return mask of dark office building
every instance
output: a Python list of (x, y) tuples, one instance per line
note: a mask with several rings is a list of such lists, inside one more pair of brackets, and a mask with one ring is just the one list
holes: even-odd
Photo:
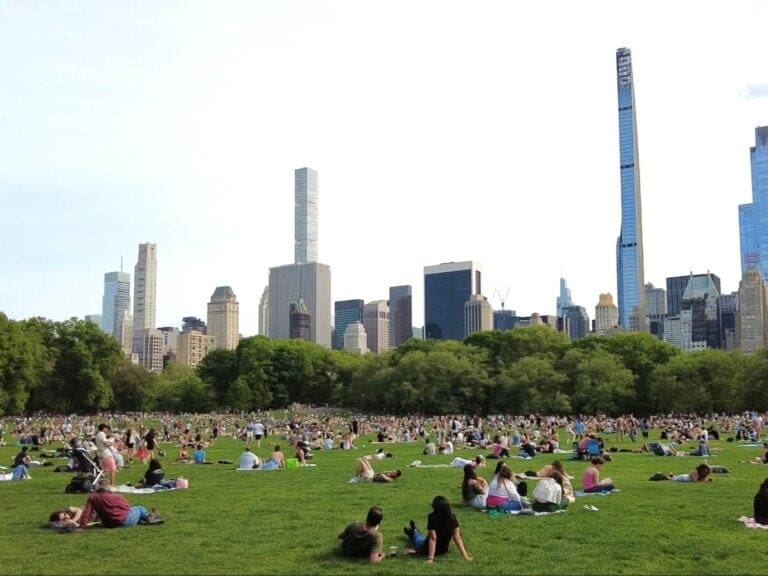
[(207, 329), (206, 322), (199, 318), (195, 317), (183, 317), (182, 322), (182, 332), (188, 333), (194, 330), (198, 331), (202, 334), (207, 334)]
[(389, 292), (390, 348), (394, 348), (412, 337), (412, 289), (410, 285), (390, 287)]
[(678, 316), (682, 308), (682, 303), (684, 294), (690, 280), (710, 276), (719, 294), (721, 289), (720, 278), (714, 274), (691, 274), (693, 273), (684, 276), (670, 277), (666, 278), (666, 286), (667, 308), (666, 313), (668, 317)]
[(425, 339), (448, 339), (462, 341), (465, 337), (464, 314), (464, 307), (472, 294), (481, 294), (481, 273), (474, 262), (470, 261), (463, 262), (453, 262), (424, 267), (424, 275), (425, 287), (424, 294), (425, 322)]
[(289, 315), (289, 338), (303, 339), (309, 341), (311, 340), (311, 315), (301, 297), (298, 302), (290, 304)]
[(334, 304), (334, 328), (332, 346), (333, 349), (340, 350), (344, 348), (344, 337), (347, 327), (354, 322), (362, 322), (363, 316), (364, 301), (360, 299), (337, 301)]

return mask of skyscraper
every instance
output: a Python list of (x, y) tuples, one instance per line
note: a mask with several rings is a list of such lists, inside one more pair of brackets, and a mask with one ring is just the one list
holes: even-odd
[[(619, 325), (628, 330), (645, 330), (645, 304), (641, 201), (640, 184), (639, 157), (631, 51), (627, 48), (619, 48), (616, 53), (620, 162), (621, 200), (621, 228), (616, 247), (617, 255), (617, 273)], [(633, 311), (638, 323), (637, 327), (632, 324)]]
[(755, 266), (764, 277), (768, 277), (768, 226), (766, 226), (766, 214), (768, 214), (768, 126), (760, 126), (755, 129), (755, 146), (750, 148), (751, 181), (752, 185), (752, 203), (739, 206), (740, 249), (741, 253), (741, 271), (743, 276), (749, 266)]
[(344, 349), (359, 354), (365, 354), (369, 352), (367, 345), (367, 336), (363, 324), (359, 321), (355, 321), (346, 326), (344, 337)]
[(613, 333), (617, 330), (618, 322), (618, 311), (616, 306), (610, 293), (599, 294), (599, 299), (598, 303), (595, 307), (595, 333), (599, 335), (605, 335)]
[(393, 349), (412, 337), (412, 290), (410, 285), (390, 287), (389, 292), (390, 328), (390, 345)]
[(719, 294), (721, 287), (721, 280), (717, 275), (708, 273), (704, 274), (693, 274), (692, 272), (687, 275), (674, 277), (668, 277), (666, 280), (666, 290), (667, 316), (678, 316), (683, 308), (684, 295), (691, 280), (702, 281), (706, 281), (707, 276), (711, 277), (712, 281)]
[(295, 264), (304, 264), (318, 261), (318, 176), (316, 171), (306, 167), (295, 170)]
[(449, 339), (461, 341), (464, 339), (464, 306), (473, 294), (481, 294), (481, 273), (476, 264), (470, 260), (462, 262), (453, 262), (424, 267), (425, 297), (425, 338), (430, 339)]
[(389, 307), (386, 300), (375, 300), (364, 305), (363, 310), (363, 324), (367, 337), (367, 346), (370, 351), (376, 353), (384, 352), (389, 349), (390, 335), (389, 337), (390, 325)]
[(259, 327), (258, 334), (264, 336), (268, 336), (269, 326), (269, 287), (267, 284), (263, 291), (259, 303)]
[(285, 339), (290, 337), (290, 304), (297, 302), (301, 296), (311, 317), (310, 341), (331, 348), (331, 274), (329, 266), (315, 262), (303, 264), (292, 264), (269, 268), (269, 339)]
[(220, 286), (215, 288), (207, 307), (207, 335), (214, 336), (214, 346), (218, 349), (236, 350), (239, 340), (239, 305), (236, 296), (230, 286)]
[(341, 349), (345, 348), (345, 342), (346, 330), (349, 325), (355, 322), (362, 322), (363, 316), (364, 301), (359, 299), (336, 301), (334, 304), (334, 326), (335, 330), (334, 334), (335, 338), (333, 345), (333, 349)]
[(476, 332), (493, 330), (494, 326), (494, 320), (493, 309), (487, 298), (479, 294), (473, 294), (465, 304), (464, 309), (465, 337)]
[(289, 312), (289, 337), (292, 339), (299, 339), (310, 340), (311, 316), (301, 296), (296, 303), (290, 303)]
[(119, 271), (109, 272), (104, 274), (104, 290), (102, 308), (102, 330), (107, 333), (112, 335), (117, 339), (119, 334), (119, 323), (123, 313), (129, 310), (130, 304), (130, 274)]
[(134, 306), (133, 313), (134, 333), (147, 329), (154, 329), (156, 320), (156, 293), (157, 271), (157, 244), (145, 243), (139, 245), (138, 258), (134, 274)]
[(768, 299), (764, 278), (758, 267), (750, 266), (743, 274), (740, 282), (738, 294), (739, 306), (736, 319), (736, 334), (737, 346), (744, 352), (754, 352), (758, 349), (764, 347), (768, 341)]
[(562, 308), (573, 305), (571, 291), (567, 286), (566, 278), (560, 277), (560, 286), (559, 295), (556, 300), (557, 317), (560, 318), (562, 317)]
[(575, 341), (585, 336), (590, 330), (590, 322), (589, 317), (584, 307), (576, 305), (572, 305), (563, 308), (563, 331), (567, 334), (571, 341)]
[(317, 185), (317, 173), (308, 167), (295, 170), (295, 264), (271, 267), (269, 271), (268, 300), (268, 337), (274, 339), (290, 337), (290, 304), (295, 303), (302, 297), (311, 318), (310, 341), (331, 348), (331, 280), (330, 267), (317, 262), (318, 244), (317, 204), (318, 200)]

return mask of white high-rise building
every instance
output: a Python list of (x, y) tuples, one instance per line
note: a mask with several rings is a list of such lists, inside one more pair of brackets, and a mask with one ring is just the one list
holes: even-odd
[(295, 264), (302, 264), (311, 263), (318, 261), (318, 176), (315, 170), (306, 167), (295, 170)]
[(130, 274), (119, 271), (109, 272), (104, 274), (104, 290), (102, 306), (102, 320), (101, 327), (103, 331), (114, 336), (117, 340), (119, 333), (119, 323), (123, 313), (130, 309)]
[(163, 368), (164, 339), (162, 333), (155, 329), (144, 329), (138, 331), (134, 330), (133, 339), (133, 353), (137, 355), (137, 364), (144, 366), (149, 372), (161, 372)]
[(363, 324), (367, 337), (367, 347), (371, 352), (378, 353), (388, 350), (390, 341), (389, 334), (390, 329), (389, 306), (387, 300), (377, 300), (365, 304), (363, 308)]
[(493, 309), (486, 297), (479, 294), (472, 294), (464, 307), (464, 315), (465, 337), (476, 332), (493, 330)]
[(157, 245), (150, 243), (139, 244), (138, 261), (135, 267), (134, 280), (134, 306), (133, 311), (134, 333), (147, 329), (154, 329), (156, 325), (156, 294), (157, 272)]
[(599, 335), (607, 335), (618, 331), (618, 309), (614, 302), (611, 293), (604, 293), (599, 295), (599, 299), (598, 303), (595, 307), (595, 333)]
[(358, 321), (351, 322), (353, 323), (348, 324), (344, 334), (344, 349), (354, 353), (363, 354), (369, 352), (367, 345), (367, 336), (365, 328), (362, 323)]
[(215, 347), (231, 350), (236, 349), (239, 341), (239, 304), (233, 290), (228, 286), (220, 286), (215, 289), (207, 308), (207, 334), (215, 338)]

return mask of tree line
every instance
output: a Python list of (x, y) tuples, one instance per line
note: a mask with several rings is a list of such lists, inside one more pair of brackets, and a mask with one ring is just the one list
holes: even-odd
[(74, 319), (58, 323), (40, 317), (15, 322), (0, 312), (0, 414), (18, 414), (38, 411), (87, 414), (105, 410), (191, 412), (260, 410), (286, 407), (292, 403), (337, 406), (370, 413), (421, 414), (585, 414), (732, 413), (748, 410), (768, 410), (768, 348), (750, 355), (737, 351), (710, 349), (686, 353), (646, 333), (622, 333), (609, 336), (590, 335), (573, 343), (563, 334), (543, 325), (472, 334), (462, 342), (413, 339), (386, 353), (361, 355), (328, 349), (303, 340), (273, 340), (257, 335), (242, 339), (236, 350), (213, 350), (195, 370), (171, 360), (161, 373), (152, 373), (126, 359), (117, 341), (94, 324)]

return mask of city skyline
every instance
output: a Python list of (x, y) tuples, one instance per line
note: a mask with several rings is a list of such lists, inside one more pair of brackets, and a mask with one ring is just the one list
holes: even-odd
[(662, 8), (589, 5), (520, 6), (492, 3), (469, 10), (457, 2), (392, 3), (389, 14), (349, 2), (303, 3), (269, 6), (233, 1), (224, 7), (208, 3), (122, 6), (107, 4), (49, 5), (16, 2), (0, 5), (0, 47), (6, 56), (0, 105), (6, 136), (0, 143), (0, 179), (8, 240), (0, 249), (0, 310), (16, 320), (40, 315), (57, 321), (101, 311), (105, 272), (117, 270), (121, 255), (132, 261), (137, 244), (148, 239), (162, 251), (157, 280), (157, 325), (179, 325), (184, 316), (204, 317), (212, 288), (232, 285), (240, 303), (240, 331), (245, 336), (258, 333), (258, 308), (270, 268), (295, 260), (293, 169), (310, 165), (322, 175), (321, 258), (333, 271), (332, 301), (386, 299), (390, 285), (412, 285), (413, 325), (423, 325), (423, 266), (474, 259), (483, 263), (483, 293), (498, 311), (497, 290), (519, 315), (553, 314), (559, 279), (567, 278), (573, 302), (592, 313), (601, 293), (611, 293), (616, 301), (615, 235), (620, 223), (615, 55), (617, 47), (631, 47), (641, 142), (645, 280), (661, 287), (667, 278), (710, 270), (720, 276), (724, 294), (736, 291), (741, 280), (738, 206), (751, 201), (750, 154), (757, 126), (768, 124), (768, 82), (760, 39), (768, 8), (757, 1), (731, 5), (684, 1)]

